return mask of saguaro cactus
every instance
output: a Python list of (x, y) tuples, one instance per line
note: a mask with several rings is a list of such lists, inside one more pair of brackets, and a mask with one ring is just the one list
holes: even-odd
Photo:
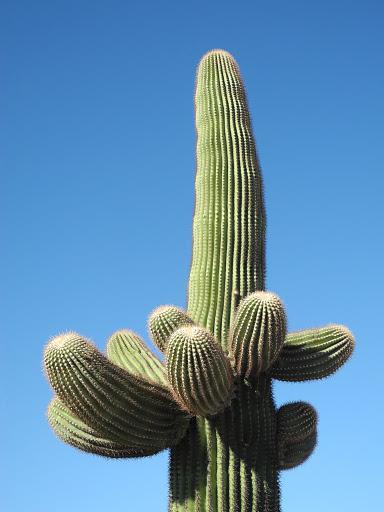
[(196, 201), (193, 228), (193, 251), (186, 312), (174, 306), (161, 306), (149, 318), (149, 330), (155, 344), (165, 355), (165, 364), (159, 361), (136, 334), (126, 330), (115, 333), (107, 344), (107, 356), (102, 355), (91, 343), (76, 333), (66, 333), (51, 340), (46, 348), (44, 358), (48, 378), (56, 394), (48, 409), (48, 419), (56, 434), (64, 441), (82, 450), (108, 457), (134, 457), (151, 455), (170, 447), (170, 478), (169, 511), (174, 512), (275, 512), (280, 510), (278, 472), (301, 464), (312, 452), (316, 443), (316, 412), (312, 406), (303, 402), (290, 403), (276, 410), (272, 392), (272, 379), (299, 381), (322, 378), (332, 373), (347, 360), (353, 350), (354, 339), (346, 327), (334, 325), (287, 334), (285, 312), (282, 302), (275, 294), (265, 291), (265, 217), (261, 174), (254, 143), (243, 84), (235, 61), (226, 51), (214, 50), (205, 55), (198, 68), (195, 97), (197, 137)]

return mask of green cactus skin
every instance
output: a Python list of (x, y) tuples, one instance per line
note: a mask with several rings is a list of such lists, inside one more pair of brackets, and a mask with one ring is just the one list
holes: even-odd
[[(261, 175), (252, 134), (244, 87), (235, 61), (226, 51), (213, 51), (204, 56), (198, 68), (195, 94), (197, 142), (197, 158), (195, 214), (193, 224), (193, 248), (188, 297), (188, 313), (196, 323), (209, 329), (225, 350), (229, 348), (228, 332), (237, 307), (241, 299), (258, 290), (264, 290), (265, 265), (265, 219)], [(171, 486), (170, 511), (196, 511), (279, 510), (279, 490), (277, 476), (276, 412), (271, 392), (271, 380), (263, 374), (255, 386), (249, 386), (241, 376), (237, 376), (237, 393), (229, 408), (214, 419), (197, 417), (196, 430), (190, 429), (182, 443), (190, 444), (195, 456), (192, 464), (185, 458), (183, 444), (171, 449)], [(188, 479), (194, 482), (193, 487), (179, 484)], [(173, 477), (174, 467), (179, 474)]]
[(162, 385), (167, 385), (166, 371), (164, 366), (150, 351), (140, 337), (131, 331), (127, 330), (120, 330), (113, 334), (108, 341), (106, 350), (108, 359), (115, 364), (133, 375), (137, 375), (146, 379)]
[(306, 330), (290, 333), (287, 337), (279, 359), (270, 372), (274, 378), (284, 381), (300, 381), (320, 379), (328, 376), (335, 372), (339, 367), (345, 363), (352, 353), (354, 348), (354, 339), (352, 334), (344, 325), (330, 325), (325, 327)]
[(200, 63), (197, 75), (195, 100), (197, 139), (197, 160), (195, 212), (193, 224), (193, 248), (188, 297), (188, 312), (194, 320), (208, 328), (225, 348), (229, 325), (240, 299), (254, 291), (264, 289), (265, 263), (265, 221), (261, 174), (257, 158), (245, 93), (237, 65), (232, 57), (224, 51), (214, 51), (207, 54)]
[(167, 388), (125, 371), (111, 362), (96, 349), (91, 343), (75, 333), (70, 332), (56, 337), (47, 346), (44, 357), (47, 375), (53, 389), (65, 405), (82, 421), (105, 437), (125, 445), (127, 449), (138, 450), (158, 450), (178, 442), (185, 432), (186, 426), (186, 416), (173, 401)]
[(317, 415), (316, 411), (311, 405), (304, 402), (295, 402), (286, 404), (278, 409), (277, 416), (277, 423), (278, 457), (279, 469), (290, 469), (303, 463), (311, 454), (315, 448), (317, 437)]
[(148, 329), (151, 337), (154, 343), (159, 349), (161, 352), (165, 352), (169, 338), (174, 331), (178, 328), (187, 325), (193, 325), (194, 323), (192, 319), (182, 310), (175, 306), (160, 306), (151, 313), (148, 322)]
[(91, 428), (77, 417), (56, 397), (51, 402), (48, 408), (47, 413), (49, 423), (58, 437), (65, 442), (83, 451), (112, 458), (142, 457), (154, 454), (162, 450), (148, 450), (144, 449), (138, 450), (134, 450), (130, 449), (125, 445), (104, 437), (96, 430)]
[(138, 336), (127, 330), (117, 332), (109, 339), (106, 358), (94, 345), (74, 332), (54, 337), (45, 350), (44, 360), (47, 376), (56, 394), (48, 409), (48, 420), (54, 431), (63, 441), (84, 451), (113, 458), (148, 456), (170, 447), (170, 479), (169, 512), (280, 512), (278, 471), (298, 466), (308, 458), (316, 444), (317, 414), (312, 406), (302, 402), (289, 403), (276, 410), (272, 392), (273, 379), (296, 381), (322, 378), (334, 372), (348, 359), (354, 348), (354, 338), (347, 328), (335, 325), (286, 334), (286, 320), (283, 305), (276, 295), (265, 291), (265, 219), (262, 182), (244, 89), (237, 65), (229, 53), (215, 49), (204, 56), (198, 68), (195, 95), (197, 139), (196, 199), (193, 226), (193, 250), (186, 312), (174, 306), (163, 306), (154, 311), (149, 320), (149, 331), (155, 344), (165, 354), (166, 364), (161, 363), (146, 347)]
[(236, 368), (237, 374), (251, 380), (262, 373), (267, 371), (278, 356), (283, 345), (286, 335), (286, 319), (283, 304), (276, 295), (268, 292), (259, 291), (250, 294), (240, 302), (238, 307), (229, 338), (230, 342), (230, 349), (236, 361)]
[(207, 330), (194, 326), (178, 328), (169, 340), (167, 350), (167, 362), (168, 378), (175, 400), (192, 415), (199, 416), (215, 415), (229, 405), (233, 389), (233, 375), (230, 363), (215, 339)]
[[(279, 355), (284, 349), (285, 318), (282, 307), (278, 306), (278, 316), (267, 326), (277, 333), (277, 339), (266, 332), (263, 342), (246, 336), (247, 328), (239, 329), (241, 319), (233, 320), (239, 303), (245, 313), (239, 312), (240, 318), (247, 317), (247, 301), (250, 294), (264, 291), (265, 271), (265, 219), (261, 175), (252, 135), (245, 94), (238, 68), (232, 57), (225, 51), (213, 51), (204, 56), (198, 68), (195, 99), (196, 111), (197, 146), (196, 200), (193, 227), (193, 249), (188, 298), (188, 313), (196, 323), (208, 329), (224, 348), (234, 352), (237, 388), (236, 395), (227, 409), (213, 418), (195, 418), (182, 442), (171, 450), (170, 477), (171, 486), (170, 507), (171, 512), (204, 511), (231, 512), (235, 511), (276, 512), (280, 511), (278, 473), (285, 461), (279, 462), (279, 447), (277, 433), (277, 413), (272, 394), (272, 381), (268, 366), (274, 362), (279, 368)], [(273, 343), (264, 351), (269, 356), (263, 359), (258, 353), (256, 360), (251, 361), (251, 354), (240, 344), (240, 334), (249, 347), (264, 347), (264, 343)], [(255, 322), (249, 311), (250, 330), (254, 328)], [(286, 459), (298, 460), (287, 452)]]

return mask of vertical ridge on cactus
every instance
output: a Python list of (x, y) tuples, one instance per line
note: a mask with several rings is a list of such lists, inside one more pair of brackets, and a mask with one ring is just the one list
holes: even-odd
[(170, 338), (167, 350), (167, 358), (168, 378), (175, 400), (192, 415), (206, 416), (216, 414), (227, 406), (232, 398), (233, 378), (232, 370), (229, 361), (216, 341), (210, 333), (204, 329), (197, 327), (180, 327)]
[(345, 326), (339, 325), (331, 325), (320, 328), (309, 329), (292, 333), (287, 336), (278, 360), (270, 372), (274, 378), (285, 381), (300, 381), (320, 379), (328, 376), (335, 372), (340, 366), (346, 362), (352, 353), (354, 348), (354, 338), (351, 332)]
[(195, 212), (193, 226), (193, 251), (189, 285), (188, 312), (196, 322), (206, 326), (224, 346), (228, 329), (239, 299), (254, 291), (264, 289), (265, 261), (265, 218), (261, 175), (250, 124), (245, 92), (237, 65), (228, 52), (218, 50), (207, 53), (198, 67), (195, 97), (197, 141), (197, 159)]
[(279, 408), (277, 416), (278, 418), (278, 429), (277, 427), (279, 469), (290, 469), (304, 462), (311, 454), (316, 444), (317, 432), (317, 415), (316, 411), (311, 405), (304, 402), (293, 402), (285, 405)]
[(76, 416), (56, 397), (51, 402), (47, 411), (47, 415), (49, 423), (58, 437), (65, 442), (83, 451), (112, 458), (141, 457), (147, 455), (153, 455), (161, 450), (134, 450), (126, 445), (104, 437), (96, 430), (90, 427)]
[(182, 310), (175, 306), (161, 306), (154, 310), (150, 316), (148, 322), (148, 329), (152, 339), (156, 346), (163, 352), (166, 350), (168, 341), (170, 337), (176, 329), (180, 327), (194, 324), (193, 320)]
[(48, 420), (57, 436), (68, 444), (87, 452), (114, 458), (147, 456), (169, 448), (169, 512), (280, 512), (279, 471), (302, 464), (313, 453), (317, 437), (317, 413), (309, 403), (295, 402), (276, 408), (273, 396), (273, 379), (299, 381), (327, 377), (348, 360), (354, 348), (354, 338), (345, 326), (332, 325), (287, 334), (286, 316), (282, 302), (275, 294), (265, 290), (265, 217), (262, 181), (244, 88), (237, 64), (231, 55), (223, 50), (213, 50), (203, 57), (198, 67), (195, 98), (197, 141), (196, 197), (193, 224), (193, 246), (186, 312), (175, 306), (161, 306), (151, 314), (148, 326), (153, 342), (165, 355), (165, 365), (151, 353), (140, 338), (129, 330), (117, 331), (108, 341), (106, 358), (91, 342), (71, 331), (50, 341), (45, 351), (44, 362), (48, 379), (56, 395), (48, 408)]
[(149, 449), (166, 448), (178, 441), (183, 434), (186, 427), (183, 421), (185, 414), (181, 412), (173, 401), (167, 388), (126, 372), (113, 364), (89, 342), (76, 333), (68, 333), (55, 338), (47, 345), (44, 358), (48, 379), (61, 401), (82, 421), (108, 438), (125, 444), (133, 449)]
[(166, 373), (163, 364), (157, 359), (155, 355), (151, 353), (139, 336), (128, 330), (120, 330), (113, 334), (107, 342), (107, 356), (109, 360), (118, 366), (132, 374), (137, 375), (149, 380), (165, 385), (166, 383)]
[(284, 308), (279, 298), (274, 294), (266, 292), (254, 292), (242, 300), (237, 309), (230, 336), (230, 350), (234, 355), (237, 373), (248, 379), (255, 377), (263, 372), (267, 371), (279, 354), (283, 346), (286, 335), (286, 321)]

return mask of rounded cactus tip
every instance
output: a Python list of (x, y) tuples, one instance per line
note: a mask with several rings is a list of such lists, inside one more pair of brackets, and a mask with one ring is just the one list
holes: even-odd
[(342, 339), (343, 337), (345, 350), (344, 355), (345, 359), (340, 363), (342, 364), (350, 357), (353, 352), (355, 348), (355, 338), (353, 334), (349, 328), (344, 325), (340, 324), (331, 324), (328, 328), (333, 328), (338, 331)]
[(268, 370), (278, 356), (283, 346), (287, 331), (285, 310), (281, 299), (274, 293), (267, 291), (256, 291), (242, 299), (237, 309), (234, 321), (231, 327), (230, 342), (231, 350), (235, 357), (237, 373), (251, 379)]
[(215, 56), (215, 55), (219, 56), (228, 57), (232, 59), (233, 59), (233, 57), (229, 51), (223, 49), (217, 48), (218, 49), (214, 49), (210, 50), (204, 54), (201, 60), (203, 60), (210, 57), (211, 56)]
[(167, 368), (168, 378), (174, 398), (181, 406), (191, 414), (199, 416), (207, 416), (216, 414), (227, 407), (233, 395), (233, 376), (230, 362), (215, 339), (209, 331), (197, 326), (182, 326), (170, 338), (167, 349)]
[(48, 342), (45, 351), (54, 349), (57, 350), (64, 349), (73, 342), (76, 342), (77, 340), (82, 338), (78, 333), (71, 331), (66, 332), (51, 338)]
[(277, 410), (277, 430), (278, 466), (280, 470), (291, 469), (303, 463), (312, 453), (316, 445), (317, 437), (317, 412), (313, 406), (305, 402), (293, 402), (284, 405)]
[(286, 321), (285, 308), (283, 303), (279, 296), (272, 292), (266, 291), (258, 291), (250, 294), (243, 299), (242, 300), (238, 309), (239, 312), (242, 309), (251, 307), (251, 309), (261, 309), (267, 312), (278, 316), (285, 326)]
[(170, 337), (177, 329), (185, 325), (192, 325), (193, 321), (184, 310), (172, 305), (166, 305), (164, 306), (160, 306), (153, 311), (150, 316), (148, 322), (148, 327), (149, 333), (155, 345), (163, 352), (165, 351)]
[(232, 63), (236, 67), (237, 71), (238, 69), (237, 63), (231, 53), (226, 50), (222, 49), (212, 49), (204, 54), (199, 63), (199, 67), (200, 73), (210, 63), (216, 62), (217, 59), (223, 59)]
[(276, 307), (284, 309), (283, 304), (279, 296), (272, 292), (268, 291), (257, 291), (247, 296), (244, 300), (251, 300), (259, 302), (269, 306), (270, 307)]
[(218, 343), (212, 334), (206, 329), (202, 327), (195, 325), (183, 325), (177, 329), (171, 337), (173, 347), (176, 344), (183, 345), (194, 346), (198, 349), (202, 348), (205, 346), (215, 346), (219, 347)]
[(77, 333), (72, 331), (69, 331), (61, 334), (50, 339), (44, 350), (44, 366), (47, 373), (52, 365), (58, 366), (70, 355), (89, 352), (90, 348), (94, 349), (93, 344)]
[(339, 331), (348, 341), (351, 346), (354, 347), (355, 341), (354, 335), (353, 334), (349, 328), (344, 325), (340, 324), (331, 324), (328, 328), (333, 328)]
[(182, 339), (188, 341), (191, 339), (195, 339), (200, 341), (203, 340), (205, 341), (209, 339), (209, 342), (215, 342), (214, 338), (210, 332), (204, 328), (194, 325), (185, 325), (177, 329), (177, 333), (175, 335), (178, 339)]

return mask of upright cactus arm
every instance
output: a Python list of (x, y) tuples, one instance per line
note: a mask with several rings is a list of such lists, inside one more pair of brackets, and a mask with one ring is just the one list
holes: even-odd
[(45, 351), (45, 365), (48, 378), (55, 392), (68, 409), (87, 425), (105, 438), (123, 445), (135, 452), (160, 450), (174, 445), (183, 437), (190, 417), (177, 406), (166, 387), (125, 371), (111, 362), (97, 350), (94, 345), (75, 333), (67, 333), (51, 340)]
[(165, 352), (167, 348), (167, 345), (171, 335), (180, 327), (194, 324), (193, 320), (188, 316), (186, 312), (175, 306), (165, 305), (167, 306), (161, 306), (155, 309), (151, 314), (148, 321), (148, 327), (149, 333), (154, 343), (160, 351)]
[(161, 450), (140, 450), (136, 449), (134, 450), (125, 444), (106, 438), (96, 430), (90, 427), (70, 411), (59, 398), (55, 397), (49, 405), (47, 411), (48, 421), (56, 435), (64, 442), (85, 452), (112, 458), (127, 458), (147, 456), (154, 454)]
[(186, 410), (191, 414), (201, 416), (207, 416), (214, 415), (228, 406), (233, 394), (233, 375), (230, 362), (215, 339), (207, 330), (194, 326), (180, 327), (170, 338), (167, 350), (167, 363), (168, 377), (175, 400)]
[(286, 381), (302, 381), (320, 379), (329, 376), (346, 362), (352, 353), (354, 348), (354, 338), (352, 334), (345, 326), (339, 325), (330, 325), (320, 328), (312, 329), (295, 332), (288, 334), (279, 357), (275, 364), (271, 370), (271, 376), (279, 380)]
[(297, 466), (303, 463), (311, 454), (315, 448), (317, 436), (317, 415), (316, 411), (311, 405), (304, 402), (293, 402), (280, 407), (277, 413), (277, 429), (278, 461), (279, 469), (289, 469)]
[(165, 367), (152, 352), (148, 349), (143, 341), (140, 337), (131, 331), (127, 330), (121, 330), (114, 333), (108, 340), (106, 350), (108, 359), (115, 364), (133, 375), (137, 375), (144, 378), (159, 384), (166, 385), (167, 381)]
[(258, 291), (250, 294), (240, 302), (230, 333), (230, 349), (236, 362), (236, 373), (250, 380), (256, 379), (262, 372), (266, 372), (278, 356), (282, 348), (286, 335), (286, 320), (284, 308), (282, 302), (274, 293)]

